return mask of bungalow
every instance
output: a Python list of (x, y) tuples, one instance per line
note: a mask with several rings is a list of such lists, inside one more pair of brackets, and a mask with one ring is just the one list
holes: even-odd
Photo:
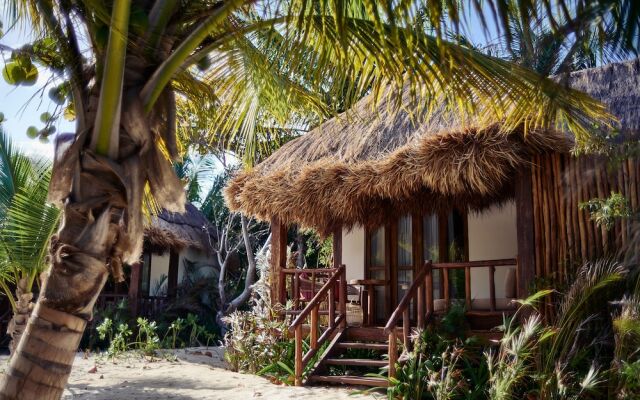
[(139, 262), (130, 266), (130, 274), (129, 287), (125, 294), (116, 284), (112, 290), (108, 286), (98, 301), (96, 307), (103, 308), (108, 304), (127, 298), (130, 306), (132, 316), (152, 316), (162, 312), (163, 308), (170, 299), (176, 296), (178, 286), (189, 272), (189, 268), (198, 269), (197, 274), (213, 276), (218, 268), (217, 260), (212, 250), (216, 237), (216, 230), (193, 204), (188, 203), (184, 214), (174, 213), (164, 210), (152, 217), (144, 233), (144, 251)]
[[(330, 344), (309, 377), (308, 381), (382, 385), (384, 381), (358, 376), (335, 377), (325, 373), (327, 365), (389, 365), (389, 374), (393, 376), (399, 337), (407, 347), (410, 328), (423, 325), (458, 302), (464, 305), (473, 329), (487, 329), (498, 324), (502, 315), (513, 311), (511, 299), (524, 297), (541, 281), (568, 282), (579, 262), (615, 252), (625, 247), (631, 236), (630, 222), (620, 219), (610, 231), (594, 223), (587, 211), (579, 209), (579, 203), (618, 192), (629, 198), (631, 209), (638, 209), (640, 165), (636, 158), (624, 158), (616, 168), (610, 168), (605, 156), (571, 156), (572, 138), (562, 132), (547, 130), (502, 132), (498, 124), (482, 129), (461, 123), (442, 112), (425, 121), (406, 111), (388, 113), (387, 98), (377, 105), (378, 111), (372, 114), (372, 99), (364, 98), (350, 112), (330, 120), (305, 135), (286, 144), (257, 167), (237, 175), (225, 192), (230, 208), (272, 222), (272, 296), (281, 303), (292, 302), (295, 319), (290, 328), (296, 335), (296, 384), (302, 384), (302, 370), (324, 341)], [(620, 120), (620, 137), (629, 137), (640, 131), (640, 60), (635, 60), (572, 73), (567, 80), (572, 87), (603, 101)], [(294, 224), (311, 227), (324, 234), (333, 234), (334, 266), (313, 272), (286, 268), (286, 228)], [(363, 288), (364, 327), (347, 326), (346, 287), (349, 283)], [(388, 351), (389, 361), (337, 358), (338, 353), (352, 347)], [(310, 278), (324, 282), (309, 301), (300, 298), (300, 289)], [(302, 337), (309, 334), (311, 347), (303, 354)]]

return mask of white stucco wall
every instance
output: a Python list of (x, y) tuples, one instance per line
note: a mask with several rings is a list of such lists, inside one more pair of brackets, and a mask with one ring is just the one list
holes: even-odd
[[(162, 275), (168, 275), (169, 265), (170, 256), (168, 251), (163, 254), (151, 253), (151, 263), (149, 285), (149, 294), (152, 296), (159, 295), (156, 292), (157, 283)], [(166, 289), (166, 282), (165, 284), (165, 291)]]
[[(501, 207), (495, 206), (480, 214), (468, 214), (468, 223), (469, 259), (471, 261), (512, 258), (517, 257), (517, 243), (516, 212), (515, 203), (512, 201)], [(472, 282), (471, 289), (473, 298), (489, 298), (489, 268), (472, 269)], [(503, 298), (505, 294), (504, 286), (506, 267), (497, 267), (495, 275), (496, 298)]]
[(349, 231), (343, 228), (342, 235), (342, 262), (346, 267), (346, 274), (347, 282), (354, 279), (365, 279), (365, 231), (363, 227), (358, 226)]
[(193, 248), (186, 248), (179, 254), (178, 285), (183, 280), (185, 271), (184, 264), (185, 259), (196, 263), (198, 267), (198, 273), (203, 276), (213, 276), (217, 263), (214, 256)]

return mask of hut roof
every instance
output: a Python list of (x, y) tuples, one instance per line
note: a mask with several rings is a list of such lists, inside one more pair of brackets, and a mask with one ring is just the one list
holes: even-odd
[[(226, 188), (226, 200), (231, 209), (265, 219), (277, 217), (286, 223), (297, 223), (315, 228), (326, 234), (339, 225), (350, 227), (356, 224), (375, 226), (395, 215), (413, 211), (431, 212), (455, 206), (479, 210), (512, 197), (514, 178), (521, 167), (527, 164), (531, 154), (550, 151), (569, 151), (572, 141), (565, 133), (550, 131), (534, 131), (525, 135), (519, 130), (506, 136), (497, 124), (481, 129), (475, 128), (471, 117), (465, 125), (441, 110), (425, 120), (403, 109), (392, 114), (385, 98), (377, 104), (377, 112), (372, 112), (372, 99), (366, 96), (349, 112), (329, 120), (305, 135), (289, 142), (253, 170), (240, 172)], [(640, 60), (630, 61), (572, 73), (568, 80), (569, 86), (585, 92), (608, 105), (612, 113), (620, 118), (623, 128), (635, 131), (640, 129), (640, 114), (637, 110), (640, 103)], [(404, 93), (402, 101), (407, 104), (410, 94)]]
[(189, 247), (198, 249), (204, 251), (208, 251), (211, 247), (210, 242), (215, 231), (209, 222), (201, 212), (192, 203), (187, 203), (185, 207), (185, 213), (175, 213), (163, 210), (156, 216), (152, 217), (151, 222), (145, 229), (145, 238), (148, 245), (155, 249), (174, 249), (179, 251)]

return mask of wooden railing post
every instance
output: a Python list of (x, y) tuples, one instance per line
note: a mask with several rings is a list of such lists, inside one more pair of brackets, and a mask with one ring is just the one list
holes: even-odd
[(417, 303), (417, 327), (422, 330), (425, 326), (425, 312), (424, 308), (425, 302), (425, 284), (421, 283), (418, 290)]
[(339, 301), (340, 313), (343, 317), (340, 324), (341, 328), (346, 328), (346, 299), (347, 291), (345, 265), (342, 265), (340, 274), (339, 278), (340, 286)]
[(426, 300), (427, 312), (430, 315), (432, 315), (434, 311), (434, 302), (433, 279), (433, 265), (431, 261), (426, 263), (426, 274), (425, 278), (426, 286), (426, 292), (427, 296)]
[(472, 305), (471, 302), (471, 268), (469, 267), (465, 267), (465, 305), (467, 310), (471, 310)]
[(449, 310), (450, 306), (450, 295), (449, 274), (449, 270), (446, 268), (440, 270), (442, 275), (443, 275), (444, 297), (446, 310)]
[(388, 352), (389, 364), (388, 377), (393, 379), (396, 375), (396, 365), (398, 357), (397, 342), (396, 331), (394, 327), (389, 334)]
[(319, 305), (313, 308), (311, 312), (310, 343), (310, 348), (316, 350), (317, 350), (318, 346), (318, 331), (319, 327), (318, 325)]
[(490, 310), (495, 312), (496, 308), (496, 303), (495, 282), (495, 265), (494, 267), (493, 265), (489, 267), (490, 285)]
[(333, 285), (333, 286), (329, 288), (328, 295), (328, 303), (329, 321), (329, 325), (332, 329), (335, 325), (335, 285)]
[(407, 307), (403, 312), (403, 342), (405, 350), (406, 351), (410, 351), (410, 337), (409, 339), (410, 333), (410, 317), (409, 308)]
[(293, 309), (298, 311), (299, 307), (300, 295), (300, 274), (298, 273), (294, 273), (293, 278), (293, 291), (292, 295), (293, 301)]
[(302, 351), (303, 353), (302, 342), (302, 324), (296, 326), (295, 331), (295, 378), (294, 380), (295, 386), (302, 386), (303, 362), (302, 357), (303, 359)]

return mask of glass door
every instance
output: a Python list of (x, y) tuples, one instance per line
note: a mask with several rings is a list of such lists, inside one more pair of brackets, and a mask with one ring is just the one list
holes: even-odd
[(394, 305), (397, 305), (404, 296), (411, 285), (413, 281), (414, 272), (413, 253), (413, 242), (412, 215), (406, 215), (399, 218), (397, 222), (394, 248), (396, 256), (395, 265), (395, 301)]
[[(387, 238), (387, 230), (385, 226), (381, 226), (368, 234), (368, 246), (367, 279), (372, 280), (387, 281), (388, 262), (387, 251), (388, 253)], [(386, 320), (387, 316), (387, 301), (388, 295), (387, 284), (372, 286), (374, 299), (373, 304), (374, 309), (368, 311), (373, 313), (375, 322), (382, 322)]]

